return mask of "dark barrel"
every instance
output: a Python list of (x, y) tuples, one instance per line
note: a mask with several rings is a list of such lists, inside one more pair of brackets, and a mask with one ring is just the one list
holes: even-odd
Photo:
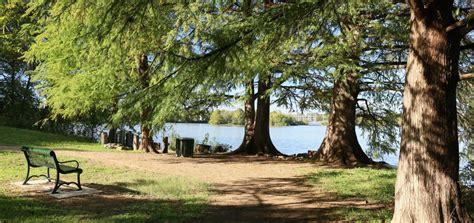
[(192, 138), (181, 138), (181, 144), (183, 157), (193, 157), (194, 145), (194, 139)]

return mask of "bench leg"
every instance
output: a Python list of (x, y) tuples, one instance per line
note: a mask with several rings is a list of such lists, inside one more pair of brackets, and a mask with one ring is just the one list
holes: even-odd
[(28, 181), (30, 178), (29, 179), (30, 170), (30, 166), (28, 165), (26, 178), (25, 179), (23, 183), (23, 185), (26, 185)]
[(50, 173), (50, 169), (48, 166), (47, 170), (47, 174), (48, 182), (51, 182)]
[(79, 189), (77, 190), (82, 190), (81, 184), (80, 181), (80, 173), (78, 173), (77, 176), (77, 185)]
[(55, 171), (57, 172), (57, 174), (54, 188), (53, 189), (52, 194), (56, 194), (58, 189), (59, 189), (60, 185), (60, 177), (59, 170)]

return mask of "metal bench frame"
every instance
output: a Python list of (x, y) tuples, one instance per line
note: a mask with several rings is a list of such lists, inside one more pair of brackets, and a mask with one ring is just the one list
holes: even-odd
[[(62, 162), (59, 162), (54, 151), (48, 149), (40, 148), (35, 148), (23, 146), (21, 150), (23, 151), (28, 164), (26, 177), (22, 185), (26, 185), (29, 180), (34, 177), (45, 177), (50, 183), (52, 179), (50, 176), (50, 169), (56, 169), (56, 174), (55, 185), (53, 189), (52, 194), (56, 194), (60, 186), (65, 185), (75, 184), (78, 188), (78, 190), (82, 190), (80, 179), (80, 175), (83, 171), (79, 166), (79, 162), (75, 160), (71, 160)], [(40, 153), (34, 150), (40, 150), (47, 151), (49, 156), (54, 162), (54, 166), (42, 165), (37, 165), (30, 161), (30, 157)], [(70, 174), (73, 173), (77, 173), (77, 182), (65, 182), (60, 180), (60, 174)], [(30, 168), (36, 168), (39, 167), (47, 167), (47, 175), (42, 174), (40, 175), (34, 175), (30, 176)], [(67, 163), (75, 163), (75, 167), (66, 166), (73, 169), (67, 170), (63, 170), (62, 165)]]

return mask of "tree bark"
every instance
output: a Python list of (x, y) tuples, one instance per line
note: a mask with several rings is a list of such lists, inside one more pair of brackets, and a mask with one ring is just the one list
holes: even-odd
[(255, 115), (255, 100), (254, 93), (255, 95), (254, 85), (254, 81), (253, 79), (247, 83), (246, 90), (246, 98), (244, 104), (244, 116), (245, 120), (244, 133), (244, 138), (242, 143), (239, 148), (234, 151), (234, 153), (253, 154), (258, 154), (253, 145), (254, 141)]
[(349, 73), (349, 76), (336, 80), (333, 88), (333, 92), (331, 104), (331, 110), (325, 137), (318, 151), (317, 156), (323, 162), (349, 166), (353, 166), (372, 163), (372, 161), (363, 151), (358, 141), (355, 128), (357, 97), (359, 92), (358, 85), (358, 78), (356, 73)]
[(271, 88), (271, 83), (269, 77), (264, 78), (260, 77), (258, 84), (258, 88), (259, 96), (257, 100), (257, 109), (255, 121), (255, 126), (254, 143), (257, 150), (259, 154), (282, 155), (276, 148), (273, 144), (270, 135), (269, 125), (270, 111), (270, 96), (265, 93)]
[[(247, 154), (256, 155), (254, 154), (282, 155), (273, 144), (270, 135), (269, 127), (270, 105), (270, 97), (265, 92), (270, 89), (270, 77), (264, 78), (260, 77), (258, 83), (258, 88), (257, 109), (255, 114), (254, 104), (254, 99), (248, 100), (246, 101), (245, 112), (246, 122), (244, 140), (242, 144), (234, 153)], [(253, 92), (253, 80), (251, 86)], [(253, 117), (255, 117), (255, 121), (253, 121)]]
[(410, 51), (407, 66), (407, 73), (404, 91), (402, 132), (399, 164), (395, 189), (395, 204), (393, 222), (472, 222), (461, 201), (461, 193), (458, 181), (459, 175), (459, 151), (457, 125), (456, 90), (458, 79), (458, 65), (461, 36), (455, 32), (446, 32), (447, 26), (453, 23), (452, 12), (453, 1), (437, 1), (424, 5), (416, 1), (408, 1), (411, 10), (410, 29)]
[(153, 140), (151, 134), (151, 130), (148, 126), (148, 125), (142, 123), (141, 126), (141, 140), (139, 148), (145, 152), (149, 152), (152, 151), (153, 144)]
[[(144, 151), (148, 153), (148, 152), (153, 151), (157, 153), (156, 149), (154, 147), (153, 137), (151, 129), (149, 122), (150, 122), (151, 115), (152, 109), (146, 105), (141, 108), (140, 114), (140, 123), (142, 136), (141, 134), (141, 140), (139, 148)], [(148, 88), (150, 80), (148, 72), (149, 65), (148, 64), (148, 59), (146, 54), (139, 55), (138, 64), (138, 72), (140, 79), (141, 84), (143, 89)]]

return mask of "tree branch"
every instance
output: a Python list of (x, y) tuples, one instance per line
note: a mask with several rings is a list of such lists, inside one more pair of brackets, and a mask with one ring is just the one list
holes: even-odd
[(457, 31), (462, 36), (466, 35), (469, 32), (474, 29), (474, 13), (472, 10), (469, 15), (465, 18), (454, 23), (448, 26), (446, 29), (447, 32)]
[(467, 73), (465, 74), (459, 74), (459, 79), (461, 80), (465, 80), (474, 79), (474, 73)]
[(425, 12), (425, 6), (423, 2), (423, 0), (406, 0), (406, 2), (409, 6), (417, 19), (423, 19)]
[(460, 47), (460, 50), (474, 49), (474, 43), (471, 43), (463, 45)]

